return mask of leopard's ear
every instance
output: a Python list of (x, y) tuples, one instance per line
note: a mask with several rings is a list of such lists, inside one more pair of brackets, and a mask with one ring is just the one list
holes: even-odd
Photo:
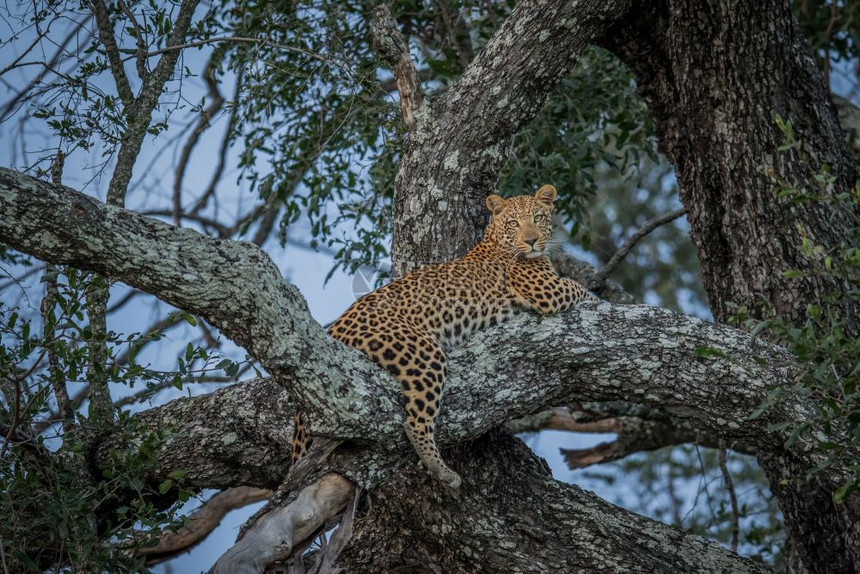
[(543, 185), (536, 193), (534, 198), (536, 202), (549, 208), (552, 209), (554, 201), (557, 197), (557, 189), (552, 185)]
[(486, 205), (490, 212), (494, 215), (498, 215), (503, 210), (508, 201), (497, 195), (493, 194), (486, 197)]

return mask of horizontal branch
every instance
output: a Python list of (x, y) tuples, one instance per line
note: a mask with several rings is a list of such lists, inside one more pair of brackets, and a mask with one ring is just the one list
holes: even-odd
[[(762, 572), (766, 569), (714, 543), (607, 503), (591, 493), (553, 479), (545, 463), (505, 431), (493, 431), (475, 442), (470, 449), (459, 449), (452, 453), (453, 462), (462, 472), (464, 482), (457, 494), (437, 486), (419, 464), (410, 465), (378, 489), (372, 496), (368, 511), (356, 524), (354, 543), (346, 546), (337, 565), (352, 573), (404, 571), (547, 572)], [(323, 492), (322, 486), (336, 475), (329, 474), (311, 488), (305, 489), (295, 504), (270, 510), (251, 526), (237, 544), (222, 557), (212, 572), (254, 572), (261, 562), (274, 558), (270, 549), (273, 540), (287, 540), (290, 547), (295, 547), (289, 514), (308, 507), (314, 524), (324, 524), (324, 514), (316, 509), (329, 509), (328, 518), (336, 517), (345, 494)], [(277, 558), (284, 559), (289, 549), (285, 548)]]
[[(446, 445), (471, 440), (508, 421), (555, 405), (583, 401), (625, 400), (647, 405), (689, 425), (689, 431), (740, 443), (754, 449), (778, 452), (790, 431), (768, 432), (774, 422), (810, 420), (810, 408), (799, 400), (784, 399), (756, 419), (752, 417), (771, 387), (788, 383), (794, 366), (790, 353), (737, 330), (653, 307), (586, 303), (561, 316), (544, 318), (523, 314), (508, 323), (480, 333), (449, 354), (449, 377), (437, 430), (440, 443)], [(237, 483), (273, 488), (289, 468), (289, 418), (296, 409), (286, 392), (271, 380), (257, 380), (223, 389), (211, 395), (178, 400), (138, 415), (151, 428), (172, 421), (176, 430), (159, 455), (165, 465), (157, 479), (178, 468), (193, 468), (195, 486), (223, 488)], [(365, 487), (375, 486), (413, 456), (398, 424), (403, 417), (393, 382), (374, 388), (375, 397), (354, 397), (351, 416), (361, 416), (377, 430), (372, 442), (360, 438), (335, 449), (321, 466), (305, 474), (304, 486), (325, 472), (338, 471)], [(810, 469), (822, 460), (811, 439), (799, 437), (795, 453)], [(312, 421), (315, 435), (347, 440), (352, 437), (330, 433), (329, 421)], [(825, 472), (834, 485), (845, 476), (837, 465)], [(320, 357), (323, 367), (337, 368)], [(207, 453), (198, 463), (194, 453)], [(122, 446), (110, 442), (105, 451)]]
[[(584, 449), (560, 449), (570, 469), (575, 469), (615, 461), (639, 452), (650, 451), (682, 444), (694, 444), (716, 449), (726, 442), (719, 438), (697, 430), (685, 421), (668, 417), (660, 411), (625, 402), (616, 401), (605, 403), (589, 403), (569, 408), (556, 408), (509, 422), (506, 427), (514, 433), (554, 430), (580, 433), (617, 434), (617, 439)], [(755, 455), (755, 451), (746, 444), (738, 441), (732, 441), (728, 446), (733, 450), (744, 454)]]

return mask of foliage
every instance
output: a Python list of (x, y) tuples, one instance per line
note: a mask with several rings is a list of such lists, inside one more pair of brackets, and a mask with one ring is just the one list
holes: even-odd
[(818, 57), (822, 67), (829, 70), (831, 63), (848, 62), (856, 63), (860, 53), (860, 4), (851, 1), (839, 2), (824, 0), (797, 0), (791, 4), (795, 14), (803, 29), (808, 41)]
[[(119, 412), (108, 429), (98, 427), (77, 406), (87, 398), (83, 390), (68, 403), (77, 411), (64, 421), (59, 412), (57, 389), (84, 388), (92, 381), (94, 371), (104, 374), (109, 386), (143, 387), (140, 398), (166, 386), (179, 387), (214, 369), (235, 373), (240, 366), (229, 360), (218, 361), (205, 349), (188, 343), (175, 372), (155, 371), (135, 361), (140, 344), (161, 336), (157, 333), (120, 335), (112, 331), (103, 336), (94, 335), (88, 320), (88, 302), (83, 298), (89, 275), (70, 268), (45, 274), (44, 282), (60, 280), (47, 303), (42, 325), (36, 325), (5, 302), (0, 302), (0, 429), (4, 429), (0, 455), (0, 542), (12, 570), (46, 569), (60, 555), (74, 571), (134, 571), (143, 565), (129, 550), (156, 539), (164, 529), (174, 529), (182, 524), (174, 513), (192, 493), (182, 487), (183, 473), (177, 472), (159, 485), (146, 484), (140, 479), (155, 464), (158, 448), (171, 436), (169, 428), (143, 429), (128, 411)], [(88, 449), (99, 441), (93, 439), (101, 433), (144, 438), (99, 469), (90, 468)], [(93, 363), (93, 342), (103, 343), (108, 349), (106, 364)], [(195, 321), (190, 315), (178, 314), (177, 319)], [(104, 545), (104, 539), (114, 539), (118, 545)], [(131, 500), (118, 507), (116, 499)]]
[[(550, 181), (562, 191), (562, 198), (557, 207), (566, 222), (574, 222), (569, 234), (576, 235), (588, 212), (584, 205), (592, 200), (600, 184), (614, 177), (625, 186), (646, 159), (657, 160), (654, 128), (644, 105), (636, 94), (632, 75), (617, 58), (599, 48), (590, 48), (585, 51), (570, 74), (561, 81), (535, 119), (514, 138), (509, 164), (501, 174), (499, 186), (503, 195), (516, 195)], [(591, 235), (586, 224), (582, 234), (583, 247), (587, 250), (591, 242)]]

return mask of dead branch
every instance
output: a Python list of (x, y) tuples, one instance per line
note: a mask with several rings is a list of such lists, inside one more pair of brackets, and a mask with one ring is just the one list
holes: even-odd
[(381, 4), (376, 9), (372, 32), (374, 41), (374, 46), (383, 61), (391, 67), (400, 97), (400, 101), (403, 123), (410, 132), (416, 131), (416, 123), (414, 112), (420, 108), (423, 100), (423, 92), (421, 88), (420, 77), (410, 56), (408, 44), (396, 26), (387, 5)]
[(174, 532), (168, 531), (163, 533), (156, 546), (135, 548), (135, 553), (140, 556), (146, 556), (146, 565), (153, 565), (168, 560), (176, 555), (186, 551), (201, 541), (220, 524), (222, 519), (228, 512), (271, 497), (272, 491), (265, 489), (243, 486), (228, 489), (217, 494), (207, 501), (196, 511), (192, 514), (187, 525)]
[(220, 558), (210, 571), (210, 574), (259, 574), (269, 563), (289, 557), (294, 546), (305, 540), (341, 512), (355, 495), (355, 486), (348, 480), (337, 474), (327, 474), (314, 484), (303, 489), (291, 504), (274, 509), (260, 516), (253, 525), (253, 534), (244, 536)]

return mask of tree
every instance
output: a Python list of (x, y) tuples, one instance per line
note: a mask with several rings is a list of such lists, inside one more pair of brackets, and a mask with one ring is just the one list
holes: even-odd
[[(194, 24), (196, 2), (183, 2), (174, 14), (124, 4), (92, 6), (99, 40), (93, 67), (82, 55), (81, 74), (110, 71), (118, 97), (99, 96), (93, 104), (38, 110), (74, 146), (92, 145), (82, 123), (110, 110), (116, 161), (104, 203), (60, 184), (59, 158), (53, 184), (7, 169), (0, 171), (0, 240), (15, 250), (64, 268), (63, 288), (85, 290), (88, 328), (80, 327), (91, 407), (87, 416), (76, 412), (64, 384), (73, 355), (48, 332), (39, 346), (26, 333), (4, 362), (4, 454), (14, 480), (31, 481), (39, 464), (106, 494), (76, 540), (96, 541), (123, 531), (131, 543), (114, 545), (104, 558), (85, 548), (27, 545), (14, 556), (23, 565), (131, 563), (147, 553), (134, 549), (133, 521), (150, 520), (156, 539), (169, 518), (158, 513), (201, 488), (259, 487), (278, 490), (214, 570), (254, 572), (304, 550), (314, 534), (334, 520), (342, 521), (331, 541), (315, 555), (324, 570), (335, 560), (348, 571), (433, 570), (659, 570), (758, 571), (764, 567), (715, 544), (617, 507), (551, 477), (544, 465), (504, 428), (507, 422), (559, 405), (587, 403), (619, 420), (638, 404), (637, 418), (669, 429), (661, 443), (728, 444), (759, 459), (786, 519), (792, 572), (851, 572), (860, 564), (854, 438), (819, 415), (825, 396), (802, 392), (793, 382), (803, 363), (782, 341), (766, 340), (725, 324), (735, 315), (800, 323), (817, 318), (809, 304), (825, 300), (844, 342), (857, 339), (858, 298), (831, 294), (856, 291), (850, 275), (815, 272), (818, 260), (845, 252), (858, 237), (857, 211), (832, 201), (855, 188), (856, 172), (819, 69), (786, 3), (667, 1), (661, 3), (522, 1), (491, 28), (484, 47), (473, 56), (467, 19), (452, 20), (442, 2), (438, 17), (446, 39), (427, 61), (439, 90), (430, 96), (399, 29), (385, 7), (352, 20), (392, 69), (406, 142), (377, 158), (370, 184), (383, 183), (396, 165), (392, 210), (354, 208), (357, 231), (342, 250), (375, 255), (379, 238), (392, 229), (393, 274), (460, 255), (478, 239), (486, 219), (482, 199), (496, 190), (512, 137), (531, 122), (589, 44), (601, 45), (631, 69), (665, 153), (675, 168), (716, 325), (659, 308), (618, 304), (619, 290), (562, 254), (557, 263), (609, 300), (549, 319), (526, 316), (478, 335), (452, 354), (438, 440), (465, 481), (459, 494), (444, 490), (420, 468), (401, 432), (398, 394), (378, 367), (326, 336), (301, 296), (261, 248), (283, 209), (286, 223), (296, 220), (298, 181), (316, 185), (305, 201), (318, 237), (328, 234), (324, 204), (357, 182), (349, 164), (379, 145), (379, 91), (373, 67), (356, 66), (311, 47), (278, 41), (308, 25), (265, 6), (214, 6)], [(152, 118), (182, 49), (216, 44), (204, 76), (212, 96), (184, 149), (190, 151), (220, 106), (215, 69), (242, 61), (235, 85), (271, 89), (250, 64), (283, 50), (317, 62), (326, 74), (313, 83), (289, 70), (267, 102), (236, 98), (230, 126), (244, 125), (243, 166), (263, 202), (231, 226), (223, 226), (183, 198), (184, 153), (172, 197), (171, 224), (122, 208), (146, 131), (161, 128)], [(156, 374), (105, 358), (116, 337), (106, 329), (107, 290), (104, 279), (80, 277), (75, 269), (91, 271), (158, 297), (240, 344), (267, 374), (210, 394), (173, 401), (133, 415), (116, 416), (107, 381)], [(33, 408), (51, 392), (64, 425), (63, 446), (56, 454), (32, 436)], [(314, 447), (289, 475), (289, 421), (298, 408), (312, 414)], [(300, 110), (312, 96), (327, 102), (316, 121), (275, 120), (276, 128), (261, 127), (275, 100)], [(45, 278), (63, 320), (44, 319), (47, 331), (75, 328), (79, 299), (57, 295), (56, 272), (49, 268)], [(345, 52), (362, 53), (359, 42), (339, 28), (327, 4), (309, 30), (343, 38)], [(121, 14), (138, 76), (135, 97), (115, 34)], [(337, 139), (336, 150), (318, 162), (306, 160), (316, 141)], [(281, 145), (275, 172), (262, 176), (256, 165), (260, 153), (271, 153)], [(226, 240), (252, 225), (257, 227), (252, 243)], [(189, 345), (182, 367), (210, 356)], [(623, 151), (631, 136), (620, 130), (607, 146)], [(31, 394), (25, 383), (44, 370), (43, 386)], [(368, 216), (379, 226), (362, 234), (359, 218)], [(38, 516), (30, 502), (21, 501), (20, 517)], [(345, 75), (354, 87), (346, 98), (337, 87)], [(177, 225), (186, 218), (216, 237)], [(824, 435), (840, 454), (837, 458), (819, 444)], [(352, 112), (355, 101), (371, 102), (360, 112)], [(565, 208), (576, 215), (582, 196)], [(406, 28), (422, 20), (403, 18)]]

